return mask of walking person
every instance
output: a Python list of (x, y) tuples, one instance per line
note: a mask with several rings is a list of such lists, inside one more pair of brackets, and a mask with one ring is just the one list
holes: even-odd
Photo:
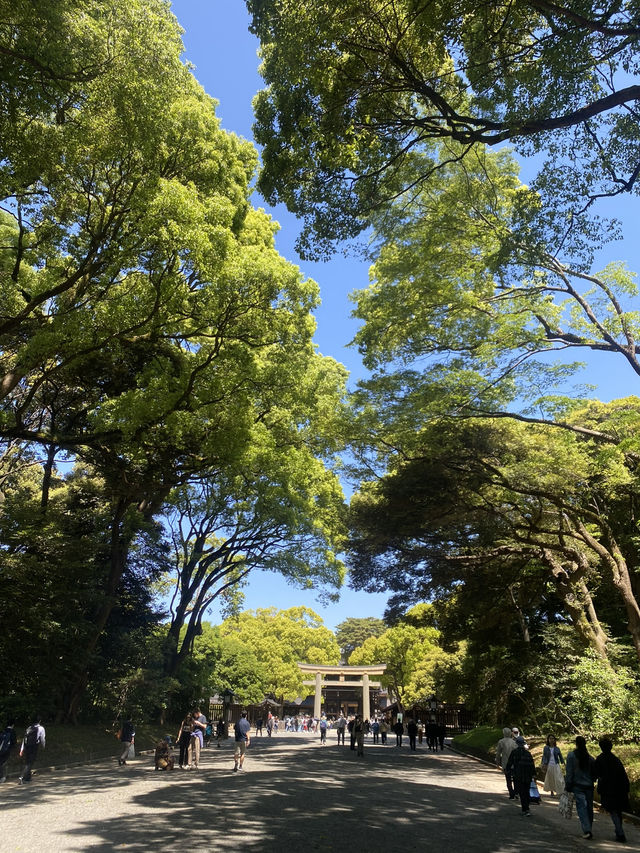
[(15, 727), (15, 722), (13, 718), (9, 718), (3, 731), (0, 735), (0, 783), (6, 782), (6, 766), (12, 750), (16, 742)]
[(520, 798), (522, 816), (530, 816), (530, 794), (531, 782), (535, 775), (535, 764), (530, 752), (526, 747), (524, 738), (520, 735), (515, 740), (515, 749), (511, 752), (507, 764), (507, 768), (511, 773), (514, 782), (515, 792)]
[(593, 837), (592, 831), (593, 821), (593, 804), (595, 769), (595, 761), (586, 748), (586, 741), (584, 737), (578, 735), (575, 740), (575, 749), (568, 754), (566, 761), (566, 769), (565, 790), (574, 794), (577, 812), (583, 833), (583, 837), (589, 839)]
[(510, 727), (503, 727), (503, 736), (498, 742), (496, 748), (496, 764), (504, 773), (509, 796), (509, 799), (515, 799), (515, 794), (511, 769), (508, 770), (508, 764), (511, 754), (516, 747), (516, 743)]
[(396, 747), (402, 747), (402, 739), (404, 731), (404, 727), (402, 721), (398, 721), (394, 724), (393, 729), (396, 735)]
[(350, 736), (350, 749), (355, 751), (356, 745), (355, 747), (356, 742), (355, 723), (355, 717), (349, 720), (347, 724), (347, 728), (349, 732)]
[(363, 743), (364, 745), (365, 724), (360, 715), (357, 715), (354, 721), (354, 733), (357, 746), (357, 756), (364, 756)]
[(371, 729), (373, 736), (373, 743), (378, 745), (379, 741), (380, 725), (379, 720), (375, 719), (371, 725)]
[(119, 766), (125, 765), (129, 756), (129, 750), (134, 743), (135, 735), (135, 727), (130, 719), (126, 719), (122, 727), (120, 733), (120, 740), (122, 744), (122, 751), (118, 761)]
[(542, 768), (545, 772), (543, 790), (549, 792), (551, 796), (564, 792), (564, 776), (560, 765), (564, 765), (564, 760), (561, 752), (556, 743), (556, 739), (554, 735), (548, 735), (546, 741), (543, 751), (542, 764)]
[(387, 744), (387, 735), (389, 727), (387, 721), (384, 717), (380, 722), (380, 735), (382, 744)]
[(21, 758), (23, 757), (25, 765), (19, 780), (19, 784), (23, 784), (31, 781), (32, 775), (32, 767), (35, 761), (40, 746), (44, 749), (46, 745), (46, 735), (44, 727), (41, 724), (40, 718), (35, 716), (25, 733), (20, 751)]
[(338, 745), (342, 744), (343, 746), (345, 743), (345, 731), (347, 724), (347, 722), (344, 716), (343, 712), (340, 712), (338, 719), (336, 723), (337, 737)]
[(179, 747), (179, 769), (185, 769), (188, 765), (188, 752), (193, 726), (193, 717), (191, 713), (188, 713), (183, 720), (180, 725), (176, 739)]
[(409, 719), (407, 726), (407, 732), (409, 739), (410, 751), (416, 751), (416, 742), (418, 731), (418, 727), (416, 723), (413, 719)]
[(620, 842), (626, 842), (621, 813), (630, 809), (629, 796), (630, 785), (628, 776), (620, 759), (612, 753), (612, 741), (607, 738), (602, 738), (599, 742), (601, 753), (595, 760), (595, 774), (598, 781), (597, 789), (599, 794), (602, 807), (610, 814), (614, 827), (616, 840)]
[(243, 767), (246, 751), (250, 744), (250, 724), (247, 718), (247, 713), (242, 711), (241, 717), (235, 724), (234, 728), (235, 740), (234, 763), (234, 772), (239, 771), (243, 771)]
[(225, 729), (224, 722), (222, 718), (220, 718), (217, 723), (216, 728), (216, 732), (217, 748), (221, 748), (221, 742), (224, 738), (225, 734)]
[(261, 737), (263, 734), (263, 718), (261, 717), (257, 720), (256, 725), (256, 736), (260, 735)]
[(323, 715), (319, 723), (320, 737), (320, 741), (321, 745), (325, 746), (326, 744), (327, 730), (328, 726), (327, 721), (325, 716)]

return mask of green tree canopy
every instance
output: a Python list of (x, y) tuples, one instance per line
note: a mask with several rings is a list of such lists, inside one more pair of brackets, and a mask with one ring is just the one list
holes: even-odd
[(307, 607), (295, 607), (285, 610), (270, 608), (244, 612), (223, 622), (221, 626), (221, 636), (233, 638), (249, 648), (264, 666), (267, 673), (267, 691), (277, 697), (292, 700), (300, 696), (306, 696), (308, 689), (303, 686), (303, 677), (297, 666), (297, 662), (326, 665), (334, 665), (340, 662), (340, 651), (333, 633), (323, 625), (321, 617)]
[(366, 227), (370, 214), (433, 175), (442, 161), (427, 157), (416, 176), (413, 163), (436, 139), (458, 144), (458, 158), (476, 144), (495, 145), (510, 141), (523, 153), (548, 150), (549, 170), (540, 182), (558, 207), (582, 214), (590, 196), (633, 191), (638, 173), (637, 128), (634, 112), (639, 90), (632, 80), (639, 67), (635, 43), (639, 32), (634, 3), (626, 2), (605, 8), (591, 2), (480, 3), (458, 0), (429, 5), (415, 0), (350, 0), (297, 4), (288, 0), (247, 0), (253, 31), (261, 39), (265, 88), (256, 98), (256, 139), (264, 148), (264, 164), (259, 186), (270, 202), (281, 201), (306, 221), (301, 244), (305, 252), (322, 255), (336, 238), (353, 236)]
[[(437, 676), (451, 664), (452, 654), (444, 651), (439, 644), (440, 631), (433, 626), (412, 624), (411, 609), (407, 613), (407, 621), (402, 620), (378, 636), (371, 636), (350, 655), (349, 665), (362, 665), (383, 663), (387, 665), (380, 682), (390, 689), (399, 702), (401, 707), (424, 702), (437, 691), (442, 699), (458, 700), (458, 692), (452, 697), (442, 695), (443, 682)], [(419, 621), (425, 622), (421, 611)]]
[(336, 626), (335, 635), (342, 654), (343, 659), (347, 660), (353, 651), (371, 637), (377, 637), (385, 631), (386, 626), (383, 620), (375, 617), (366, 617), (362, 618), (350, 617), (345, 620)]

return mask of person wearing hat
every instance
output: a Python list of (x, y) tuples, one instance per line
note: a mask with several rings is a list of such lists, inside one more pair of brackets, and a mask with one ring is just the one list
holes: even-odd
[(513, 779), (515, 792), (520, 798), (522, 814), (525, 816), (530, 816), (530, 789), (531, 781), (535, 774), (535, 764), (530, 752), (526, 747), (524, 737), (518, 735), (515, 739), (516, 746), (509, 757), (507, 764), (507, 772), (510, 771)]

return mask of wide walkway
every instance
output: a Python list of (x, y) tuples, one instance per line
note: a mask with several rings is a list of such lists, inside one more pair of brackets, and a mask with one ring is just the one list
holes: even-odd
[(615, 844), (609, 815), (596, 815), (593, 842), (582, 839), (577, 819), (563, 820), (546, 797), (530, 818), (522, 818), (518, 805), (507, 798), (502, 775), (487, 765), (449, 752), (431, 754), (424, 748), (413, 754), (405, 747), (366, 745), (364, 758), (335, 743), (335, 733), (329, 733), (329, 745), (321, 748), (317, 735), (289, 734), (254, 739), (247, 755), (244, 773), (233, 773), (232, 742), (205, 750), (199, 771), (154, 772), (151, 756), (142, 756), (122, 769), (114, 761), (67, 771), (39, 773), (29, 786), (18, 786), (13, 779), (1, 786), (0, 852), (8, 853), (54, 853), (58, 851), (255, 851), (261, 853), (371, 853), (407, 853), (411, 851), (445, 853), (562, 853), (566, 851), (640, 849), (640, 827), (627, 826), (628, 845)]

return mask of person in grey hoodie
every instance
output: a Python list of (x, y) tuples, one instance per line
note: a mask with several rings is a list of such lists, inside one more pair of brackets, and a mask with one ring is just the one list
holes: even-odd
[(505, 727), (503, 730), (503, 737), (498, 742), (496, 748), (496, 764), (504, 773), (510, 800), (515, 798), (511, 769), (507, 771), (507, 766), (510, 755), (516, 747), (516, 742), (513, 736), (511, 728)]

